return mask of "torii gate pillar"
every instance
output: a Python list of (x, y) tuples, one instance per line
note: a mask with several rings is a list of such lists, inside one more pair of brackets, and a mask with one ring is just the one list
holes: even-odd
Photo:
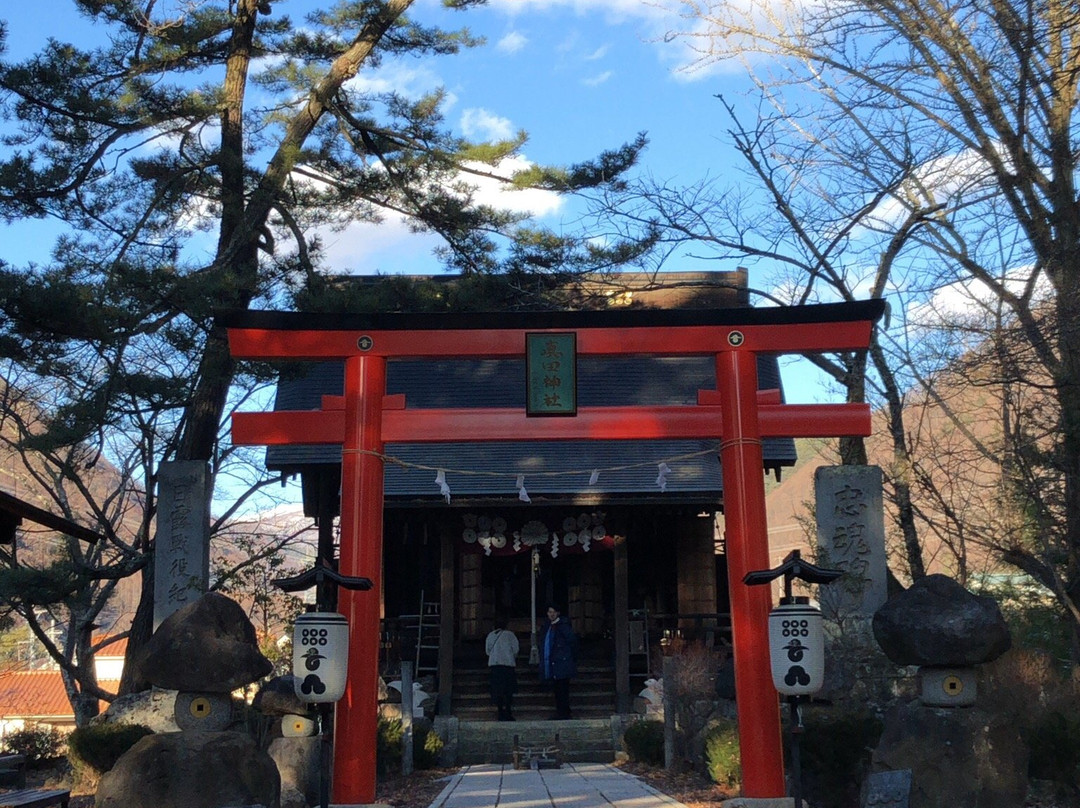
[(375, 790), (376, 748), (373, 729), (377, 726), (380, 622), (384, 488), (382, 413), (386, 374), (386, 358), (379, 356), (359, 355), (345, 360), (345, 436), (342, 463), (340, 572), (345, 575), (369, 578), (375, 585), (368, 592), (341, 590), (338, 608), (352, 627), (348, 663), (350, 685), (336, 707), (333, 753), (334, 793), (337, 802), (352, 802), (360, 795), (373, 803)]
[(782, 744), (780, 736), (779, 702), (772, 683), (768, 635), (761, 627), (767, 626), (771, 602), (770, 588), (745, 586), (741, 583), (746, 572), (770, 568), (763, 474), (763, 453), (757, 401), (757, 374), (756, 355), (746, 352), (727, 352), (716, 356), (716, 374), (724, 431), (720, 450), (724, 491), (724, 514), (736, 690), (738, 701), (740, 751), (743, 762), (743, 793), (749, 796), (780, 795), (784, 793)]

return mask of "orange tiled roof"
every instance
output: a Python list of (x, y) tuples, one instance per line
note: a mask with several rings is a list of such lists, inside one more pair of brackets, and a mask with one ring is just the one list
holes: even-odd
[[(73, 718), (73, 712), (65, 690), (59, 669), (58, 670), (14, 671), (0, 674), (0, 718)], [(97, 683), (105, 690), (116, 691), (119, 681), (102, 680)]]
[(123, 657), (126, 653), (129, 638), (125, 637), (114, 639), (109, 635), (101, 635), (93, 638), (93, 645), (101, 645), (96, 652), (96, 656), (113, 657)]

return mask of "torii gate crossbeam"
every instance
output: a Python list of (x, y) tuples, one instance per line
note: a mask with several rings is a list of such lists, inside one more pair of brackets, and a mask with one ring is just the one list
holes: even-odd
[[(238, 312), (222, 315), (234, 357), (247, 359), (342, 360), (345, 365), (344, 397), (325, 397), (322, 410), (290, 413), (237, 413), (233, 418), (233, 442), (248, 445), (338, 443), (342, 445), (341, 543), (340, 572), (371, 579), (376, 585), (370, 592), (343, 592), (339, 602), (352, 630), (347, 689), (336, 709), (333, 790), (335, 804), (360, 805), (374, 803), (383, 500), (383, 450), (385, 443), (509, 440), (716, 438), (720, 441), (738, 714), (744, 796), (777, 798), (785, 793), (778, 696), (772, 686), (767, 638), (767, 617), (771, 604), (769, 588), (743, 585), (745, 573), (769, 567), (763, 473), (762, 438), (775, 437), (869, 435), (871, 414), (865, 404), (785, 405), (758, 390), (756, 355), (854, 350), (868, 348), (872, 326), (884, 311), (884, 301), (770, 309), (658, 310), (452, 315), (319, 315), (273, 312)], [(579, 355), (714, 355), (717, 390), (701, 391), (697, 407), (583, 407), (575, 417), (527, 418), (523, 412), (491, 409), (409, 410), (402, 397), (385, 394), (387, 359), (522, 357), (527, 333), (574, 331)]]

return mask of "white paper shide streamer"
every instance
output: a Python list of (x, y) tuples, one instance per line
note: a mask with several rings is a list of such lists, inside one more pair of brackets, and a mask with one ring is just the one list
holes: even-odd
[(655, 483), (659, 488), (661, 492), (666, 492), (667, 478), (672, 471), (665, 461), (658, 464), (658, 474)]
[(449, 504), (451, 500), (451, 492), (445, 476), (445, 471), (440, 468), (437, 472), (435, 479), (435, 483), (439, 488), (441, 494), (444, 498), (446, 503)]

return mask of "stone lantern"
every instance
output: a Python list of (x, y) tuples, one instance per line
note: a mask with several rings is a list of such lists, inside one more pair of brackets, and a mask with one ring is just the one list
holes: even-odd
[(1007, 626), (993, 598), (974, 595), (948, 576), (936, 574), (924, 577), (902, 593), (892, 598), (874, 614), (872, 625), (875, 638), (887, 657), (897, 665), (919, 665), (921, 701), (924, 705), (936, 707), (966, 707), (974, 704), (976, 696), (975, 666), (995, 659), (1010, 648), (1011, 642)]

